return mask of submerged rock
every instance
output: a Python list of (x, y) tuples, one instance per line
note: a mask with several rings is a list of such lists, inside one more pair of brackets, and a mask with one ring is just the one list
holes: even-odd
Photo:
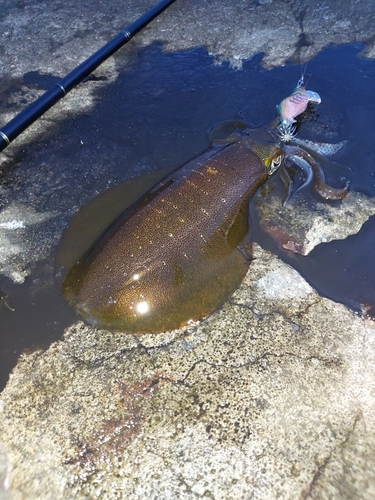
[(308, 255), (318, 244), (346, 238), (351, 235), (358, 233), (363, 225), (375, 212), (375, 199), (358, 192), (351, 192), (339, 203), (329, 204), (325, 202), (321, 202), (306, 196), (305, 192), (291, 199), (286, 205), (282, 206), (282, 195), (277, 189), (263, 196), (261, 191), (255, 201), (260, 220), (261, 228), (275, 240), (281, 248), (303, 255)]
[(271, 254), (255, 246), (255, 258), (242, 285), (223, 309), (199, 324), (162, 335), (125, 336), (96, 330), (79, 323), (69, 327), (62, 340), (55, 343), (45, 352), (39, 351), (23, 355), (0, 399), (0, 442), (8, 463), (3, 483), (14, 498), (192, 498), (201, 497), (228, 498), (312, 498), (373, 499), (375, 492), (375, 324), (364, 320), (344, 307), (321, 297), (293, 270)]

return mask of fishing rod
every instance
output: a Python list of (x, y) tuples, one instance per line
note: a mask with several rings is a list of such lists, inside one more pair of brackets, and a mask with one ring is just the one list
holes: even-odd
[(0, 152), (4, 150), (12, 141), (41, 116), (98, 67), (98, 66), (112, 55), (170, 5), (176, 0), (162, 0), (119, 33), (102, 47), (74, 69), (61, 80), (43, 94), (0, 129)]

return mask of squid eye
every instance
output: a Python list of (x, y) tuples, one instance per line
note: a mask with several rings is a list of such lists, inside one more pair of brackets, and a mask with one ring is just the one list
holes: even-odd
[(271, 175), (280, 167), (282, 160), (282, 154), (271, 161), (271, 163), (268, 169), (269, 176), (270, 175)]

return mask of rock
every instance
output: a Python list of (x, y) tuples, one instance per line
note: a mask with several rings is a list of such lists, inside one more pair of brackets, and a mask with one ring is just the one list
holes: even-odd
[[(129, 336), (94, 330), (80, 322), (69, 328), (61, 341), (54, 343), (46, 352), (38, 351), (23, 355), (0, 399), (0, 441), (8, 461), (4, 483), (13, 498), (131, 498), (135, 499), (212, 497), (217, 498), (310, 498), (373, 499), (375, 492), (374, 469), (375, 442), (375, 324), (362, 319), (342, 306), (318, 296), (297, 273), (271, 254), (255, 245), (255, 258), (241, 287), (223, 309), (198, 325), (163, 335)], [(290, 279), (298, 285), (292, 293)]]
[[(265, 0), (254, 2), (240, 0), (236, 2), (197, 0), (193, 6), (176, 2), (134, 41), (137, 45), (146, 46), (156, 39), (161, 41), (167, 50), (174, 51), (188, 50), (197, 46), (204, 46), (219, 60), (229, 60), (233, 66), (239, 67), (244, 59), (248, 59), (260, 52), (265, 52), (264, 65), (269, 68), (276, 65), (281, 65), (294, 58), (298, 64), (312, 58), (331, 42), (336, 45), (354, 42), (367, 43), (365, 54), (371, 56), (373, 52), (372, 29), (375, 12), (373, 2), (369, 0), (349, 4), (342, 0), (333, 0), (321, 8), (303, 0), (297, 3)], [(99, 9), (92, 9), (91, 5), (80, 2), (78, 17), (76, 1), (68, 0), (62, 4), (55, 5), (45, 1), (41, 2), (15, 3), (11, 0), (5, 0), (3, 8), (0, 43), (2, 47), (2, 65), (1, 72), (19, 76), (31, 71), (42, 71), (50, 74), (58, 72), (62, 76), (151, 7), (146, 0), (140, 0), (136, 3), (114, 0), (109, 4), (102, 4)], [(116, 68), (110, 59), (105, 65), (105, 73), (116, 74)], [(38, 43), (32, 43), (37, 37)]]
[(310, 199), (304, 192), (293, 198), (284, 206), (282, 206), (282, 195), (276, 190), (264, 196), (260, 193), (255, 201), (262, 229), (272, 237), (281, 248), (307, 256), (318, 244), (346, 238), (351, 235), (356, 234), (370, 217), (375, 214), (375, 199), (358, 192), (351, 192), (339, 203), (331, 204)]
[[(255, 259), (243, 284), (221, 311), (183, 330), (152, 336), (129, 336), (94, 330), (79, 322), (68, 327), (63, 338), (46, 349), (23, 354), (0, 398), (0, 499), (67, 499), (236, 498), (301, 498), (371, 500), (375, 497), (374, 323), (359, 317), (341, 305), (320, 297), (295, 271), (255, 245)], [(187, 51), (203, 45), (218, 64), (226, 60), (234, 68), (242, 68), (243, 61), (263, 52), (263, 68), (307, 61), (328, 45), (364, 41), (363, 55), (374, 57), (373, 29), (375, 9), (373, 1), (347, 2), (336, 0), (318, 6), (311, 2), (199, 0), (193, 3), (177, 1), (83, 83), (20, 136), (1, 155), (0, 267), (4, 274), (19, 284), (44, 259), (47, 272), (32, 277), (42, 286), (53, 286), (53, 253), (67, 221), (79, 207), (104, 188), (173, 160), (172, 150), (186, 149), (173, 163), (179, 165), (208, 146), (203, 140), (197, 143), (188, 135), (193, 127), (199, 137), (216, 122), (207, 117), (210, 106), (223, 108), (221, 93), (209, 107), (201, 104), (211, 92), (201, 94), (201, 86), (184, 87), (170, 114), (153, 103), (180, 90), (174, 76), (168, 84), (160, 80), (150, 94), (153, 102), (147, 101), (137, 78), (130, 99), (138, 104), (136, 109), (119, 106), (120, 121), (111, 110), (110, 92), (116, 93), (116, 105), (127, 98), (127, 81), (135, 71), (140, 53), (149, 68), (142, 66), (143, 82), (153, 80), (155, 68), (141, 50), (158, 41), (162, 51)], [(3, 0), (0, 20), (1, 126), (150, 7), (150, 1), (127, 2), (116, 0), (99, 4), (69, 0), (61, 2)], [(299, 212), (301, 238), (295, 240), (285, 225), (286, 243), (276, 213), (281, 207), (275, 203), (272, 220), (282, 242), (301, 253), (317, 242), (309, 235), (314, 225), (310, 207), (294, 198), (282, 217), (295, 218)], [(251, 97), (250, 112), (273, 110), (278, 100), (269, 99), (270, 84), (262, 81), (239, 90)], [(335, 100), (330, 116), (322, 117), (325, 141), (340, 136), (344, 113)], [(355, 229), (349, 210), (361, 212), (360, 225), (373, 209), (357, 192), (342, 219)], [(366, 136), (359, 127), (354, 135), (364, 137), (357, 162), (371, 161)], [(315, 205), (323, 220), (334, 219), (340, 204), (328, 207)], [(273, 86), (287, 87), (290, 92), (293, 87), (278, 74)], [(363, 123), (367, 128), (372, 116), (366, 100)], [(325, 223), (313, 231), (322, 239), (333, 235), (322, 233)], [(224, 113), (236, 113), (243, 105), (232, 104)], [(11, 308), (5, 302), (6, 294), (0, 291), (0, 308)], [(358, 113), (348, 107), (355, 123), (359, 122)], [(30, 325), (24, 324), (24, 337), (30, 335)], [(115, 123), (107, 132), (107, 120)], [(314, 121), (303, 125), (313, 129)]]

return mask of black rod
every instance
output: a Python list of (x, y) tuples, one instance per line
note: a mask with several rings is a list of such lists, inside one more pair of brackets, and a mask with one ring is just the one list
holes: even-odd
[(103, 62), (112, 55), (132, 38), (137, 33), (142, 29), (171, 4), (176, 0), (161, 0), (161, 1), (119, 33), (96, 52), (89, 57), (50, 89), (43, 94), (0, 129), (0, 152), (6, 148), (12, 141), (78, 84), (99, 66)]

